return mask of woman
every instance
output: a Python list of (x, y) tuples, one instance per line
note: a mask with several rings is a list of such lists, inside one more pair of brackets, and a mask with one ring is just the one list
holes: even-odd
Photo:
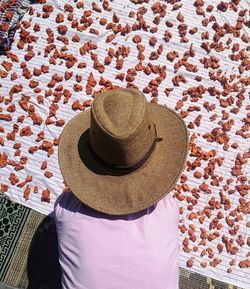
[(179, 245), (178, 240), (178, 204), (170, 194), (184, 169), (188, 150), (188, 131), (183, 120), (171, 109), (165, 106), (149, 103), (141, 92), (131, 88), (104, 91), (94, 99), (91, 109), (82, 112), (73, 118), (65, 127), (60, 137), (59, 150), (59, 163), (62, 174), (70, 190), (60, 195), (55, 204), (55, 218), (58, 236), (59, 260), (62, 271), (62, 289), (174, 289), (178, 288), (179, 273), (178, 268)]

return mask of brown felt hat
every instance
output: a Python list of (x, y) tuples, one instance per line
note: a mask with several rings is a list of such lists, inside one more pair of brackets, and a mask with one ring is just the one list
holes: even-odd
[(173, 189), (185, 167), (188, 151), (188, 131), (184, 121), (176, 112), (166, 106), (150, 103), (140, 91), (130, 88), (110, 90), (102, 92), (93, 100), (91, 108), (80, 113), (71, 119), (64, 128), (60, 137), (58, 152), (59, 164), (63, 177), (73, 194), (86, 205), (100, 212), (115, 215), (122, 215), (140, 211), (156, 203)]

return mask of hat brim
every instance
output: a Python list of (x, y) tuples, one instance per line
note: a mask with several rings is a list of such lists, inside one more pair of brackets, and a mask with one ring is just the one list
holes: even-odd
[(104, 167), (95, 157), (91, 152), (89, 145), (90, 109), (82, 112), (71, 119), (64, 128), (60, 136), (58, 152), (59, 167), (66, 183), (74, 195), (81, 201), (88, 206), (96, 210), (107, 214), (118, 215), (122, 215), (137, 212), (149, 207), (156, 203), (173, 189), (185, 167), (188, 151), (188, 147), (189, 133), (183, 120), (174, 110), (162, 105), (147, 103), (148, 107), (148, 111), (157, 128), (157, 135), (164, 139), (158, 142), (150, 158), (138, 169), (129, 173), (121, 173)]

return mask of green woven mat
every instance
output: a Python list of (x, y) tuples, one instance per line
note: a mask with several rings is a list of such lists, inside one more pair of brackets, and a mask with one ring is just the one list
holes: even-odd
[(20, 236), (24, 227), (30, 211), (23, 206), (18, 205), (11, 202), (7, 200), (4, 196), (0, 196), (0, 280), (4, 279), (8, 271), (9, 265), (11, 264), (15, 249), (20, 238)]
[[(19, 288), (28, 289), (60, 289), (60, 268), (58, 258), (57, 238), (56, 234), (55, 225), (53, 219), (20, 205), (12, 203), (0, 194), (0, 282), (6, 283)], [(237, 289), (237, 287), (207, 277), (190, 271), (186, 269), (180, 268), (180, 289)]]

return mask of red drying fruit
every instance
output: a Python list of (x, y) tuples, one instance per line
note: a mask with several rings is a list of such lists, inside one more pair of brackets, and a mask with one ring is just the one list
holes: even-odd
[(44, 175), (48, 178), (51, 178), (53, 175), (53, 173), (49, 171), (45, 171)]
[(44, 202), (50, 203), (50, 190), (48, 189), (46, 189), (42, 191), (41, 201)]
[(23, 196), (25, 200), (25, 201), (29, 200), (30, 190), (31, 192), (31, 187), (28, 185), (27, 185), (24, 191)]

